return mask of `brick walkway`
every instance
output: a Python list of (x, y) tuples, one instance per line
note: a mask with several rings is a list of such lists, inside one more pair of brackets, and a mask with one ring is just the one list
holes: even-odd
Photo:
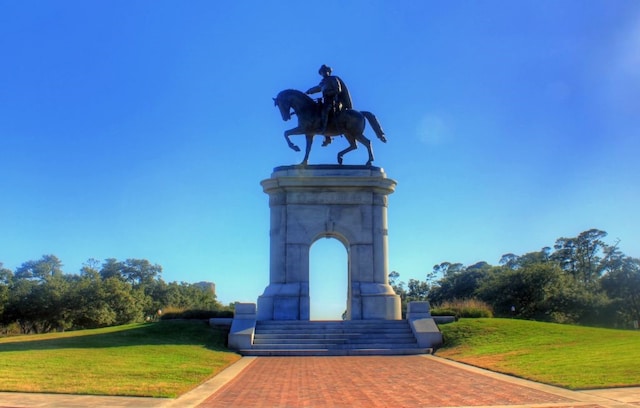
[(0, 408), (34, 408), (38, 407), (57, 408), (144, 408), (237, 407), (241, 408), (264, 407), (385, 407), (402, 408), (406, 407), (541, 408), (640, 408), (640, 387), (594, 390), (576, 392), (490, 372), (436, 357), (424, 356), (351, 357), (245, 357), (211, 379), (176, 399), (70, 395), (62, 394), (33, 394), (0, 392)]
[(583, 407), (588, 405), (566, 397), (472, 372), (434, 359), (420, 356), (374, 356), (370, 357), (276, 357), (258, 358), (236, 377), (204, 401), (199, 407), (359, 407), (441, 407), (519, 405), (573, 406), (576, 402)]

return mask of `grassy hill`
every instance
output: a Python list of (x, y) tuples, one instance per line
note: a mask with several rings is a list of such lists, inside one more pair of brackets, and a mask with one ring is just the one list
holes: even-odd
[(600, 388), (624, 386), (640, 386), (640, 332), (555, 324), (512, 319), (462, 319), (457, 322), (441, 326), (445, 343), (444, 347), (437, 351), (435, 355), (491, 370), (554, 385), (572, 389)]
[(165, 321), (148, 324), (139, 324), (73, 332), (0, 338), (0, 391), (45, 392), (80, 394), (175, 397), (190, 390), (240, 358), (225, 348), (223, 335), (203, 322), (191, 321)]

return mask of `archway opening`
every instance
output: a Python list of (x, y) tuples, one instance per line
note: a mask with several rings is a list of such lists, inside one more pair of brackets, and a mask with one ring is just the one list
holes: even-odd
[(310, 304), (310, 320), (342, 320), (342, 315), (346, 312), (348, 296), (348, 254), (344, 245), (335, 238), (317, 240), (312, 246), (310, 252), (309, 284)]

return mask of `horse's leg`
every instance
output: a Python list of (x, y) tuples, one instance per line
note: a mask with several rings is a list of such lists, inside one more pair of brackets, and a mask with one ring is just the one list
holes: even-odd
[(357, 149), (357, 146), (355, 138), (350, 134), (345, 134), (345, 136), (349, 142), (349, 146), (345, 149), (339, 152), (337, 156), (338, 165), (343, 163), (343, 155), (347, 153), (356, 149)]
[(291, 135), (297, 134), (301, 134), (302, 133), (299, 128), (299, 127), (284, 131), (284, 136), (289, 147), (293, 150), (299, 153), (300, 149), (300, 148), (291, 141), (289, 137)]
[(313, 140), (314, 135), (312, 134), (306, 134), (306, 144), (305, 155), (303, 160), (300, 165), (306, 166), (308, 164), (308, 160)]
[(367, 149), (369, 158), (366, 164), (367, 166), (371, 165), (374, 159), (373, 150), (372, 145), (370, 140), (362, 134), (361, 135), (357, 137), (357, 142), (358, 141), (364, 145)]

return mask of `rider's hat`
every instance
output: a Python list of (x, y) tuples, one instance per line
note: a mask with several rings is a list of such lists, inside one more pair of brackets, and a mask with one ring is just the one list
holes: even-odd
[(318, 71), (321, 76), (324, 72), (328, 72), (328, 74), (331, 74), (332, 72), (332, 68), (328, 66), (323, 64)]

